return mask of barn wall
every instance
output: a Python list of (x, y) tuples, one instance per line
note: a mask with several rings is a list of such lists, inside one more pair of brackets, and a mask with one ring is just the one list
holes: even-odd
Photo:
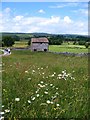
[(34, 49), (37, 49), (37, 51), (44, 51), (44, 49), (47, 49), (48, 51), (48, 43), (41, 43), (43, 44), (39, 43), (32, 43), (31, 46), (31, 50), (34, 51)]

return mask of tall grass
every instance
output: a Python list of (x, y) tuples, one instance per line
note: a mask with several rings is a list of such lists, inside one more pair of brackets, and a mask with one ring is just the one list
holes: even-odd
[(88, 68), (88, 58), (86, 57), (75, 57), (71, 56), (57, 55), (50, 53), (41, 52), (19, 51), (12, 51), (12, 54), (9, 56), (3, 57), (2, 81), (2, 89), (3, 87), (2, 94), (2, 112), (4, 112), (2, 116), (6, 118), (12, 119), (15, 118), (15, 119), (22, 118), (36, 118), (40, 119), (45, 118), (64, 118), (69, 119), (71, 118), (88, 119)]

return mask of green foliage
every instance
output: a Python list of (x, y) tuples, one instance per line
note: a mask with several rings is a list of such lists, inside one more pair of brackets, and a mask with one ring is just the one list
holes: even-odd
[(90, 44), (90, 43), (86, 42), (85, 45), (86, 48), (88, 48)]
[(78, 41), (74, 41), (73, 44), (74, 45), (78, 45)]
[(74, 46), (76, 43), (76, 41), (74, 41), (73, 44)]
[(28, 46), (32, 45), (31, 44), (31, 37), (28, 42)]
[(84, 41), (79, 41), (79, 43), (78, 41), (79, 45), (85, 45), (86, 42)]
[(61, 45), (63, 42), (63, 36), (61, 35), (62, 36), (58, 35), (57, 36), (53, 36), (48, 38), (49, 40), (49, 44), (52, 45)]
[(11, 36), (14, 40), (15, 41), (20, 41), (20, 37), (16, 35), (12, 36)]
[(13, 38), (9, 36), (4, 36), (6, 37), (2, 37), (2, 40), (5, 46), (9, 47), (15, 44), (13, 43), (15, 42)]
[(17, 39), (14, 41), (25, 40), (29, 40), (33, 37), (37, 37), (35, 38), (42, 37), (47, 37), (49, 40), (51, 45), (52, 44), (55, 45), (53, 44), (58, 45), (59, 43), (59, 45), (63, 43), (61, 42), (63, 42), (67, 41), (65, 42), (74, 41), (72, 42), (77, 41), (77, 42), (80, 41), (90, 42), (90, 36), (75, 35), (71, 34), (72, 35), (66, 34), (60, 34), (56, 35), (58, 34), (54, 34), (40, 33), (2, 33), (2, 36), (10, 36), (14, 38), (15, 39)]
[(78, 41), (82, 41), (89, 42), (90, 40), (90, 35), (89, 37), (87, 36), (78, 36), (76, 37)]
[(0, 41), (0, 47), (3, 47), (4, 45), (2, 41)]
[(5, 47), (4, 43), (2, 41), (2, 47)]
[(29, 40), (28, 43), (29, 47), (31, 43), (31, 40)]

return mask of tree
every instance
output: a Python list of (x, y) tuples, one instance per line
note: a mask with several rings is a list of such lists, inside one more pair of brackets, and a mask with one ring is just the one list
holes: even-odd
[(20, 41), (20, 37), (16, 35), (15, 35), (11, 37), (15, 40), (13, 41)]
[(89, 47), (89, 43), (87, 41), (85, 44), (86, 49), (87, 48)]
[(58, 35), (56, 36), (54, 35), (48, 38), (49, 40), (49, 44), (52, 45), (61, 45), (63, 42), (63, 36), (62, 35)]
[(28, 43), (29, 47), (31, 43), (31, 40), (29, 40)]
[(86, 42), (84, 41), (79, 41), (79, 45), (85, 45)]
[(14, 40), (11, 36), (5, 36), (1, 38), (3, 39), (2, 40), (4, 44), (4, 46), (10, 47), (10, 46), (14, 45), (15, 41)]

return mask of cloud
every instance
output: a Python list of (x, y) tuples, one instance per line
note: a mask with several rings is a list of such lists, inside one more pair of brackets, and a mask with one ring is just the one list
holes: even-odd
[(24, 17), (20, 15), (17, 16), (14, 16), (16, 17), (12, 19), (15, 21), (19, 21)]
[(49, 6), (49, 8), (62, 8), (66, 6), (67, 5), (63, 4), (61, 5)]
[(8, 13), (12, 10), (10, 8), (6, 8), (4, 11), (6, 13)]
[(88, 9), (76, 9), (78, 10), (74, 10), (71, 12), (78, 14), (79, 14), (82, 15), (80, 14), (87, 16), (88, 16)]
[(2, 13), (0, 13), (0, 17), (2, 17)]
[(41, 13), (45, 13), (46, 12), (42, 9), (41, 9), (37, 12)]
[(51, 26), (56, 25), (60, 22), (60, 17), (58, 16), (52, 16), (49, 18), (44, 18), (40, 23), (40, 25), (45, 26), (50, 25), (48, 26), (53, 25)]
[(85, 15), (88, 15), (88, 9), (79, 9), (80, 12)]
[(64, 18), (64, 22), (68, 23), (69, 24), (73, 22), (69, 17), (70, 16), (65, 16)]
[(70, 2), (66, 3), (61, 3), (59, 2), (58, 4), (53, 6), (49, 6), (49, 8), (60, 8), (69, 7), (73, 7), (78, 6), (78, 2), (73, 3), (75, 2), (72, 2), (68, 3)]
[(69, 16), (65, 16), (62, 18), (59, 16), (42, 17), (32, 16), (12, 15), (11, 13), (8, 15), (3, 12), (2, 13), (2, 21), (0, 20), (1, 21), (0, 24), (1, 28), (0, 29), (1, 32), (24, 32), (28, 33), (35, 32), (41, 32), (52, 33), (57, 34), (55, 33), (63, 34), (61, 33), (70, 34), (88, 34), (88, 28), (87, 21), (81, 20), (82, 21), (74, 20)]

